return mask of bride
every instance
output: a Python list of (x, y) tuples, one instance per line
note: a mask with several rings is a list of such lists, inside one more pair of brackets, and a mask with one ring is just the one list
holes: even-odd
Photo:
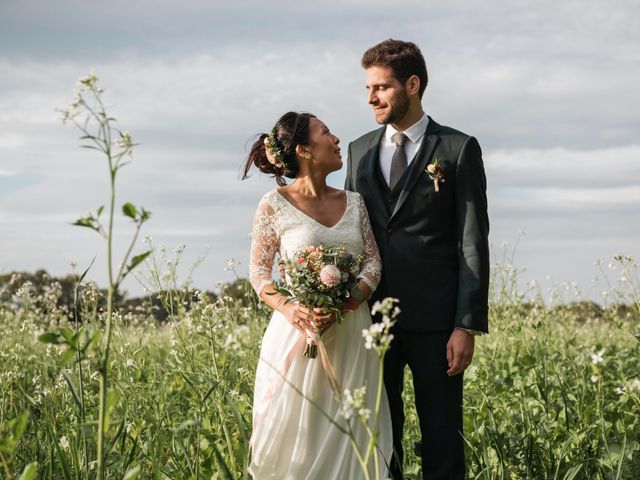
[[(326, 176), (342, 167), (339, 140), (319, 119), (308, 113), (289, 112), (281, 117), (269, 134), (262, 134), (252, 147), (244, 169), (244, 179), (254, 164), (261, 172), (274, 176), (280, 187), (265, 194), (257, 207), (253, 225), (249, 280), (257, 293), (274, 311), (263, 338), (256, 374), (253, 410), (252, 457), (249, 470), (254, 479), (303, 480), (350, 480), (366, 477), (350, 439), (338, 426), (347, 429), (347, 420), (328, 378), (334, 375), (341, 391), (352, 391), (367, 385), (361, 416), (371, 431), (378, 431), (378, 465), (368, 464), (369, 475), (378, 470), (385, 478), (392, 451), (391, 425), (386, 396), (383, 392), (378, 425), (373, 425), (373, 415), (367, 420), (366, 410), (374, 412), (380, 363), (374, 352), (363, 347), (362, 330), (371, 327), (371, 318), (366, 301), (380, 280), (380, 259), (363, 200), (358, 193), (334, 189), (326, 184)], [(347, 310), (339, 324), (333, 316), (297, 303), (286, 303), (286, 298), (275, 291), (272, 274), (276, 254), (283, 258), (308, 246), (321, 244), (346, 247), (352, 254), (365, 256), (358, 275), (359, 283), (352, 289)], [(310, 359), (303, 355), (307, 332), (319, 330), (329, 366), (320, 358)], [(363, 423), (352, 418), (349, 423), (358, 449), (364, 452), (370, 436)], [(295, 179), (289, 186), (284, 177)]]

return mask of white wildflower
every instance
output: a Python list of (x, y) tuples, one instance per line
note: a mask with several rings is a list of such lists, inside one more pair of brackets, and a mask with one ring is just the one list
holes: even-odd
[(477, 373), (478, 369), (477, 365), (473, 364), (465, 371), (464, 376), (465, 380), (472, 381), (474, 381), (477, 377)]
[(590, 378), (592, 383), (597, 383), (600, 379), (601, 378), (597, 375), (592, 375)]
[(373, 349), (380, 355), (388, 349), (394, 336), (388, 332), (395, 322), (385, 315), (381, 321), (373, 323), (369, 329), (362, 329), (362, 335), (365, 340), (365, 348), (370, 350)]
[(347, 421), (356, 416), (361, 420), (366, 421), (370, 417), (371, 411), (365, 405), (366, 391), (366, 387), (364, 386), (356, 389), (352, 392), (348, 389), (344, 389), (340, 409), (341, 414)]
[(236, 261), (235, 258), (229, 258), (231, 259), (227, 259), (225, 262), (224, 270), (227, 271), (233, 270), (235, 267), (239, 265), (239, 262)]
[(70, 445), (69, 442), (68, 438), (66, 436), (62, 436), (59, 440), (60, 445), (64, 450), (68, 450)]
[(371, 410), (367, 408), (362, 408), (358, 410), (358, 415), (361, 420), (365, 422), (370, 418)]
[(603, 349), (599, 351), (599, 352), (591, 354), (591, 360), (593, 365), (598, 365), (602, 363), (603, 363), (604, 359), (603, 355), (604, 355), (605, 350)]

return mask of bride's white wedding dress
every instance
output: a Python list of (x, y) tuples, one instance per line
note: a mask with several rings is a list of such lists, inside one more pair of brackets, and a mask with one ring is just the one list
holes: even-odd
[[(252, 457), (249, 470), (254, 479), (303, 480), (351, 480), (365, 478), (348, 436), (335, 426), (332, 421), (346, 428), (347, 422), (340, 412), (340, 406), (331, 388), (320, 358), (308, 359), (303, 356), (305, 338), (281, 313), (274, 312), (263, 338), (256, 375), (253, 412)], [(359, 193), (347, 192), (347, 207), (341, 219), (332, 227), (323, 226), (295, 207), (275, 189), (264, 195), (256, 211), (252, 235), (250, 278), (253, 287), (258, 293), (272, 281), (272, 269), (276, 253), (283, 257), (310, 245), (342, 245), (355, 254), (364, 254), (364, 261), (359, 276), (374, 290), (379, 281), (381, 266), (378, 251), (363, 201)], [(340, 324), (336, 323), (321, 337), (341, 391), (367, 386), (365, 405), (372, 413), (369, 422), (372, 429), (379, 370), (379, 361), (374, 351), (364, 349), (362, 330), (371, 326), (371, 319), (366, 302), (356, 310), (347, 312)], [(386, 395), (383, 389), (379, 426), (378, 455), (380, 476), (385, 478), (392, 451), (391, 424)], [(365, 452), (369, 437), (359, 419), (350, 420), (359, 450)], [(373, 459), (367, 466), (372, 475), (375, 469)]]

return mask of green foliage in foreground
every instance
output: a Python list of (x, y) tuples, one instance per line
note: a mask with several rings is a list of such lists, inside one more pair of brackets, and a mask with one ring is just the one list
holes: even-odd
[[(486, 479), (581, 479), (640, 478), (640, 344), (634, 336), (640, 322), (639, 309), (556, 308), (506, 301), (494, 302), (491, 309), (491, 335), (478, 340), (474, 364), (465, 377), (465, 425), (469, 478)], [(113, 393), (109, 396), (106, 465), (108, 478), (246, 478), (254, 370), (262, 334), (270, 315), (249, 292), (244, 296), (224, 296), (211, 304), (207, 296), (163, 325), (143, 313), (115, 317), (111, 347), (110, 378)], [(0, 471), (8, 478), (68, 478), (95, 478), (99, 348), (105, 314), (98, 312), (96, 319), (77, 328), (57, 306), (54, 298), (35, 298), (23, 287), (13, 303), (0, 309)], [(420, 439), (414, 410), (407, 413), (406, 452)], [(419, 478), (419, 460), (410, 454), (407, 459), (407, 478)], [(49, 344), (38, 340), (46, 331), (60, 333), (43, 337)], [(411, 388), (406, 388), (407, 403), (412, 403)], [(78, 420), (83, 409), (86, 421)], [(82, 305), (92, 305), (90, 297)]]

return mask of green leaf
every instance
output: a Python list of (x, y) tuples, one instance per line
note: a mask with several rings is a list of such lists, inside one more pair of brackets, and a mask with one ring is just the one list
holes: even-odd
[(227, 394), (225, 394), (225, 399), (231, 410), (236, 420), (237, 424), (242, 436), (243, 442), (243, 450), (249, 443), (249, 438), (247, 432), (246, 424), (234, 400)]
[(73, 226), (77, 226), (89, 228), (98, 231), (97, 227), (94, 223), (93, 219), (85, 218), (81, 218), (72, 223)]
[(83, 352), (90, 348), (94, 347), (99, 343), (100, 335), (101, 334), (100, 330), (96, 329), (91, 336), (90, 340), (89, 341), (86, 346), (82, 349)]
[(577, 475), (579, 473), (583, 466), (583, 464), (579, 464), (572, 467), (572, 468), (568, 470), (563, 479), (564, 480), (573, 480)]
[(94, 146), (90, 145), (80, 145), (80, 148), (84, 148), (91, 149), (99, 151), (103, 151), (103, 150)]
[(72, 478), (69, 459), (61, 447), (59, 440), (55, 436), (52, 429), (51, 425), (49, 421), (47, 421), (47, 426), (49, 433), (50, 438), (54, 445), (56, 453), (62, 467), (63, 472), (63, 478), (66, 480), (71, 480)]
[(214, 450), (216, 458), (219, 464), (225, 479), (228, 480), (233, 480), (233, 477), (229, 468), (225, 462), (223, 457), (215, 443), (212, 446)]
[(43, 343), (51, 344), (55, 344), (57, 345), (65, 342), (57, 332), (46, 332), (38, 337), (38, 340)]
[(37, 462), (32, 462), (26, 466), (22, 473), (18, 479), (19, 480), (34, 480), (36, 477), (38, 472), (37, 467)]
[(133, 257), (130, 264), (128, 268), (128, 272), (132, 270), (146, 259), (153, 251), (154, 250), (149, 250), (145, 252), (137, 255)]
[(219, 384), (219, 382), (218, 381), (214, 381), (213, 385), (210, 388), (205, 395), (202, 400), (202, 403), (206, 402), (209, 397), (213, 392)]
[(97, 213), (98, 218), (102, 213), (104, 210), (104, 205), (103, 205), (99, 207), (98, 206)]
[(62, 353), (59, 359), (59, 364), (61, 367), (67, 364), (76, 354), (76, 350), (72, 349), (74, 348), (69, 348)]
[(20, 439), (26, 427), (29, 415), (29, 411), (25, 410), (20, 416), (10, 422), (11, 429), (12, 435), (16, 442)]
[(131, 203), (127, 202), (122, 206), (122, 210), (125, 215), (135, 220), (137, 215), (137, 210), (135, 206)]
[(134, 480), (138, 478), (141, 472), (141, 468), (139, 465), (128, 470), (123, 478), (123, 480)]
[(77, 339), (78, 335), (76, 334), (74, 335), (73, 331), (66, 327), (62, 327), (59, 331), (60, 335), (65, 339), (65, 343), (66, 343), (71, 347), (74, 349), (77, 349), (77, 343), (78, 345)]
[(112, 409), (117, 405), (120, 399), (120, 393), (115, 390), (110, 390), (108, 393), (106, 406), (105, 425), (108, 429)]
[[(77, 280), (76, 284), (78, 287), (89, 271), (92, 266), (94, 262), (96, 257), (94, 256), (89, 266), (84, 271)], [(103, 207), (100, 207), (99, 212)], [(100, 215), (100, 213), (97, 214)]]
[(74, 386), (72, 381), (69, 377), (65, 372), (61, 372), (64, 378), (68, 385), (72, 395), (72, 397), (78, 408), (78, 411), (81, 412), (82, 410), (82, 405), (79, 397)]
[(150, 218), (151, 214), (151, 212), (147, 210), (146, 210), (142, 207), (141, 206), (140, 220), (140, 224), (141, 224), (145, 222)]

